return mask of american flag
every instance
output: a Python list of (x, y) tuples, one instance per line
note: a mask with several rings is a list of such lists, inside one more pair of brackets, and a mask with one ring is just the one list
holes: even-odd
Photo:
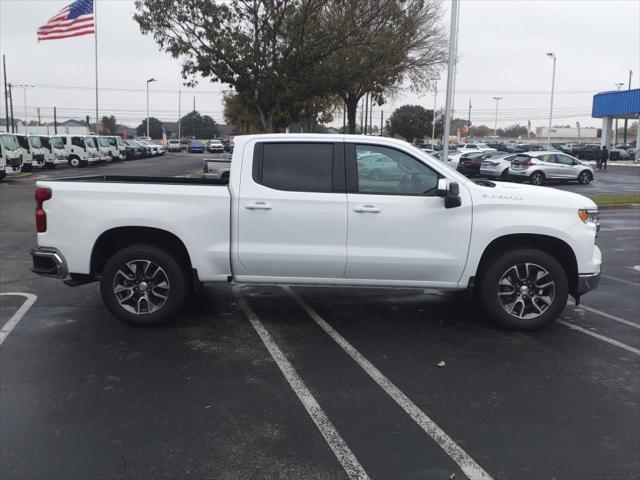
[(51, 40), (67, 38), (91, 34), (95, 33), (94, 19), (93, 0), (77, 0), (62, 9), (57, 13), (44, 25), (39, 28), (37, 32), (38, 36), (38, 41), (45, 40)]

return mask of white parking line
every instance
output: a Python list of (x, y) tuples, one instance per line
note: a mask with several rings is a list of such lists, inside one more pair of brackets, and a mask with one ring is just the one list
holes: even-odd
[(634, 328), (640, 329), (640, 324), (626, 320), (608, 313), (601, 311), (585, 305), (576, 306), (574, 302), (569, 302), (569, 305), (571, 305), (578, 309), (581, 309), (610, 319)]
[(577, 330), (578, 331), (610, 344), (640, 356), (640, 349), (634, 347), (610, 338), (577, 325), (571, 322), (560, 319), (555, 320), (561, 324), (573, 330)]
[(26, 299), (20, 307), (0, 330), (0, 345), (1, 345), (35, 302), (37, 300), (37, 296), (29, 293), (15, 292), (9, 293), (0, 293), (0, 296), (24, 296)]
[(606, 274), (602, 274), (602, 277), (605, 278), (633, 286), (640, 286), (640, 283), (624, 279)]
[(288, 285), (283, 288), (318, 325), (383, 389), (423, 430), (429, 436), (448, 454), (470, 480), (483, 479), (490, 480), (491, 476), (478, 464), (447, 434), (392, 382), (354, 347), (332, 327), (293, 290)]
[(233, 292), (240, 306), (259, 336), (289, 384), (327, 442), (350, 479), (358, 479), (363, 480), (370, 478), (351, 450), (320, 406), (292, 365), (274, 341), (249, 304), (243, 297), (238, 287), (234, 287)]

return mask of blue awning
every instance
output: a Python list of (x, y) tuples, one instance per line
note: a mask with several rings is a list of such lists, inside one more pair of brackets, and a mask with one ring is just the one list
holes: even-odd
[(630, 118), (634, 118), (640, 115), (640, 89), (635, 89), (631, 90), (602, 92), (593, 96), (592, 117), (597, 118), (607, 117)]

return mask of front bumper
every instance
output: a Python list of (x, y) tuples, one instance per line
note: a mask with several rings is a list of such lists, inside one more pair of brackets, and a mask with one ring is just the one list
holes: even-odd
[(68, 270), (66, 261), (62, 255), (57, 249), (49, 247), (39, 247), (31, 250), (32, 261), (33, 263), (32, 270), (33, 272), (43, 276), (58, 278), (65, 278), (68, 274)]
[(601, 275), (601, 272), (593, 274), (581, 275), (578, 276), (578, 281), (577, 288), (575, 294), (579, 296), (593, 290), (598, 287)]

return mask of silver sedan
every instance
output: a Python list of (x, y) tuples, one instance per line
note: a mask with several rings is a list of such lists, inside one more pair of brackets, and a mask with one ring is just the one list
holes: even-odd
[(528, 152), (516, 155), (511, 162), (511, 166), (509, 169), (509, 178), (515, 180), (527, 180), (532, 184), (537, 185), (541, 185), (547, 180), (554, 180), (577, 181), (581, 184), (588, 184), (594, 179), (594, 171), (591, 166), (569, 155), (560, 152), (552, 151), (542, 151), (540, 152)]

